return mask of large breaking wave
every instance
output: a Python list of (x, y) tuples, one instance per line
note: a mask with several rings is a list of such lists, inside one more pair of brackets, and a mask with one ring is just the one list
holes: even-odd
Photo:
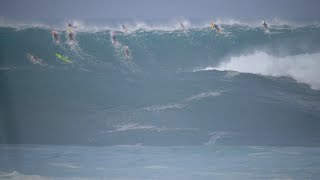
[(318, 77), (320, 77), (319, 67), (320, 67), (320, 53), (308, 54), (303, 54), (291, 56), (280, 57), (276, 57), (268, 54), (264, 52), (256, 52), (249, 55), (244, 55), (236, 57), (231, 57), (229, 61), (223, 62), (215, 67), (207, 67), (201, 70), (208, 70), (231, 71), (235, 71), (245, 73), (249, 73), (278, 77), (285, 76), (290, 77), (301, 83), (305, 83), (311, 86), (311, 88), (318, 90), (320, 89), (320, 81)]
[[(2, 140), (7, 143), (74, 144), (113, 145), (125, 144), (164, 145), (198, 145), (219, 143), (234, 144), (246, 144), (315, 145), (319, 144), (319, 113), (319, 93), (320, 85), (319, 76), (320, 28), (318, 24), (295, 25), (276, 23), (270, 24), (270, 32), (266, 32), (260, 27), (260, 23), (242, 23), (238, 21), (218, 21), (224, 33), (219, 34), (204, 23), (193, 24), (187, 20), (183, 20), (186, 30), (182, 29), (177, 20), (167, 24), (125, 23), (129, 32), (122, 32), (121, 24), (102, 26), (91, 26), (80, 23), (75, 23), (76, 42), (70, 42), (64, 26), (30, 25), (9, 25), (0, 27), (0, 51), (1, 93), (3, 112)], [(51, 30), (57, 31), (61, 42), (57, 45), (51, 36)], [(56, 57), (56, 53), (70, 58), (71, 64)], [(112, 42), (114, 32), (117, 43)]]

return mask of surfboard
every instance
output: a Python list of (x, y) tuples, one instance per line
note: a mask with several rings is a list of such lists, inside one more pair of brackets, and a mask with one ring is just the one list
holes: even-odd
[(267, 27), (264, 31), (264, 33), (269, 34), (270, 34), (270, 31)]
[(69, 58), (69, 57), (61, 55), (62, 54), (55, 53), (57, 54), (55, 54), (57, 58), (67, 63), (72, 63), (72, 62)]

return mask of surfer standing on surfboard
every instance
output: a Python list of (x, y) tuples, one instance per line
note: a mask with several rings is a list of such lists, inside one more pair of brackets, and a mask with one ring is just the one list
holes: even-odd
[(182, 22), (180, 22), (180, 25), (183, 30), (185, 30), (185, 28)]
[(111, 35), (112, 39), (112, 43), (115, 44), (117, 43), (116, 34), (115, 32), (112, 32), (112, 37)]
[(76, 28), (70, 23), (68, 23), (68, 36), (70, 41), (74, 41), (75, 38), (73, 37), (75, 36), (74, 33), (73, 28)]
[(268, 25), (267, 24), (263, 19), (262, 24), (264, 26), (265, 30), (268, 29)]
[(221, 30), (218, 25), (213, 22), (215, 21), (211, 21), (210, 25), (211, 23), (211, 28), (216, 29), (216, 30), (219, 34), (221, 31)]
[(127, 28), (122, 24), (122, 28), (124, 32), (127, 32)]

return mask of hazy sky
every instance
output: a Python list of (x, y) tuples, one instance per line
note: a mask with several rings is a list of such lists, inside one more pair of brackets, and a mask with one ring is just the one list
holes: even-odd
[(24, 0), (1, 0), (0, 12), (0, 16), (13, 19), (52, 19), (75, 18), (80, 19), (103, 18), (138, 18), (142, 19), (163, 18), (183, 17), (190, 18), (200, 18), (221, 17), (254, 19), (261, 18), (272, 18), (274, 17), (288, 19), (311, 19), (315, 20), (320, 19), (320, 0), (111, 0)]

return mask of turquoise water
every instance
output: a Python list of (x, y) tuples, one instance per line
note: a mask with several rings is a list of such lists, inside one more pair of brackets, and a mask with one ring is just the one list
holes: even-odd
[[(44, 179), (48, 178), (59, 179), (266, 179), (319, 179), (320, 111), (320, 29), (318, 24), (292, 25), (280, 24), (270, 25), (270, 32), (266, 32), (258, 25), (236, 24), (221, 24), (224, 33), (219, 34), (207, 26), (186, 24), (186, 31), (180, 29), (179, 25), (166, 26), (142, 24), (134, 26), (128, 25), (128, 32), (124, 34), (119, 27), (89, 27), (80, 24), (75, 30), (75, 42), (69, 42), (66, 29), (53, 26), (28, 25), (14, 27), (0, 26), (0, 144), (0, 179)], [(60, 43), (56, 43), (51, 36), (51, 30), (57, 30)], [(56, 52), (71, 59), (71, 63), (62, 61), (56, 57)], [(112, 42), (112, 33), (115, 33), (116, 43)]]

